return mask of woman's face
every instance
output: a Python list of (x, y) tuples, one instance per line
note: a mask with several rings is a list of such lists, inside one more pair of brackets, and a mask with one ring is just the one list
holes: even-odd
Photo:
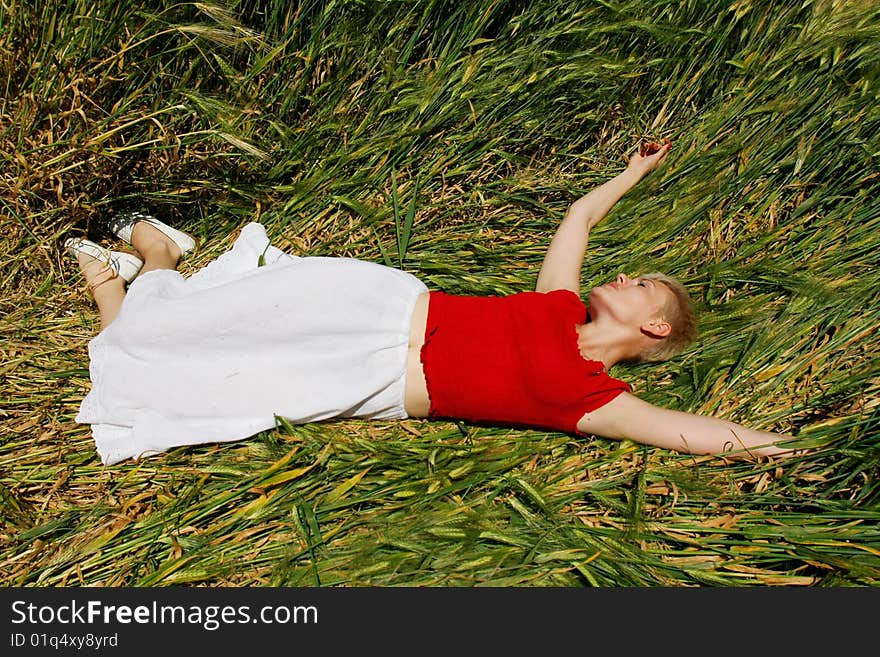
[(662, 282), (645, 278), (631, 278), (621, 272), (615, 280), (592, 289), (589, 296), (590, 315), (593, 322), (601, 317), (615, 320), (621, 324), (637, 328), (661, 316), (661, 311), (672, 293)]

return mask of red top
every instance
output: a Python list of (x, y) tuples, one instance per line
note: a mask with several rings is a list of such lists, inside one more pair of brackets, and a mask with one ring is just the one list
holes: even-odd
[(429, 417), (447, 417), (478, 423), (528, 426), (585, 435), (575, 426), (583, 415), (605, 404), (622, 392), (631, 390), (630, 385), (607, 375), (601, 362), (584, 359), (579, 352), (576, 325), (587, 323), (587, 308), (574, 292), (560, 289), (546, 293), (526, 292), (505, 296), (459, 296), (431, 290), (424, 345), (420, 352), (430, 400)]

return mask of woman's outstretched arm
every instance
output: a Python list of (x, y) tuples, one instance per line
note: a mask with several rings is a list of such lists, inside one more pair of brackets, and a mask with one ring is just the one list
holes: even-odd
[(780, 446), (775, 443), (795, 439), (791, 436), (754, 430), (730, 421), (667, 409), (650, 404), (625, 391), (598, 409), (584, 415), (578, 423), (578, 429), (582, 432), (615, 439), (628, 439), (641, 443), (692, 454), (724, 454), (734, 458), (746, 459), (756, 456), (786, 457), (794, 455), (796, 450)]
[(602, 220), (622, 196), (631, 189), (649, 172), (661, 164), (668, 153), (671, 143), (667, 141), (663, 146), (654, 144), (659, 150), (650, 154), (639, 153), (632, 156), (626, 169), (615, 177), (574, 202), (568, 209), (548, 248), (537, 280), (536, 291), (547, 292), (557, 289), (568, 289), (580, 295), (580, 278), (590, 230)]

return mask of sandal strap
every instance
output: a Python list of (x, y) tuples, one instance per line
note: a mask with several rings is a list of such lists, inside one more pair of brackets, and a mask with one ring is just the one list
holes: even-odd
[[(65, 243), (65, 247), (69, 254), (76, 257), (81, 253), (101, 262), (116, 276), (120, 276), (129, 283), (137, 276), (144, 263), (141, 259), (131, 254), (117, 251), (112, 251), (92, 241), (82, 238), (70, 238)], [(94, 288), (90, 284), (90, 290)]]
[(144, 222), (154, 227), (172, 240), (180, 250), (182, 256), (195, 248), (196, 242), (192, 236), (166, 224), (152, 215), (139, 211), (121, 213), (110, 220), (109, 227), (112, 233), (124, 241), (130, 244), (134, 226), (139, 222)]

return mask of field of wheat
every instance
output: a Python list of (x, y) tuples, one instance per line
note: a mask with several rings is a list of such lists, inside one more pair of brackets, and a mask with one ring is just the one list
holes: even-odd
[[(35, 3), (5, 0), (0, 3), (0, 65), (5, 86), (0, 105), (0, 238), (2, 393), (0, 397), (0, 583), (6, 586), (640, 586), (688, 587), (873, 586), (880, 583), (880, 340), (880, 4), (820, 0), (784, 4), (765, 0), (531, 2), (216, 0), (212, 2), (73, 0)], [(676, 144), (664, 167), (625, 197), (593, 234), (583, 273), (584, 290), (623, 272), (664, 271), (686, 283), (698, 305), (700, 340), (668, 364), (614, 368), (647, 401), (794, 435), (813, 451), (789, 460), (733, 463), (599, 438), (434, 421), (335, 421), (277, 428), (236, 443), (181, 448), (140, 461), (102, 467), (89, 431), (73, 420), (89, 385), (87, 343), (99, 329), (98, 316), (76, 264), (59, 246), (72, 235), (113, 243), (106, 222), (119, 211), (142, 207), (201, 240), (180, 270), (190, 274), (227, 249), (243, 224), (259, 220), (277, 246), (298, 254), (351, 256), (401, 267), (435, 289), (472, 294), (504, 294), (533, 289), (545, 249), (569, 202), (619, 172), (640, 142), (666, 138)]]

